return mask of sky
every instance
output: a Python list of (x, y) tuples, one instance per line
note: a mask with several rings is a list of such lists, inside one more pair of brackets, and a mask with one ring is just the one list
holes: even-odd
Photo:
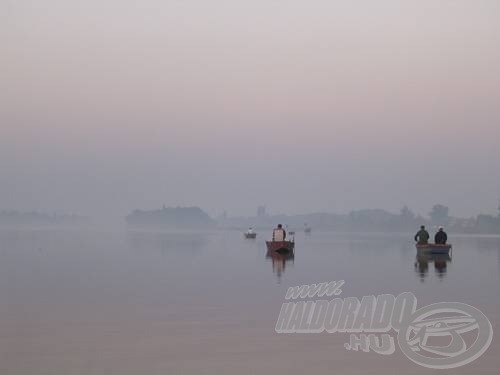
[(0, 209), (32, 210), (120, 218), (133, 209), (198, 205), (214, 217), (226, 209), (229, 215), (255, 215), (257, 205), (265, 205), (270, 213), (348, 212), (352, 209), (383, 208), (396, 212), (405, 204), (424, 216), (436, 202), (450, 206), (450, 215), (463, 216), (497, 212), (500, 195), (500, 1), (422, 0), (337, 1), (257, 0), (248, 1), (56, 0), (0, 0)]

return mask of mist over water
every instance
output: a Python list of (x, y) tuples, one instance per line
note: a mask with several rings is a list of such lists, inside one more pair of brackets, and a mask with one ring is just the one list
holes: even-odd
[(381, 208), (396, 212), (405, 205), (424, 215), (434, 203), (446, 204), (457, 217), (496, 212), (500, 189), (500, 156), (497, 145), (500, 114), (500, 51), (499, 4), (495, 1), (424, 1), (417, 3), (393, 1), (363, 2), (317, 1), (314, 5), (296, 1), (281, 2), (179, 1), (88, 1), (82, 3), (48, 0), (40, 4), (25, 0), (0, 3), (0, 39), (4, 48), (0, 73), (3, 88), (0, 99), (0, 208), (72, 213), (118, 220), (135, 208), (154, 208), (163, 205), (199, 206), (215, 217), (226, 209), (230, 215), (251, 215), (263, 203), (274, 213), (347, 212), (352, 209)]
[[(458, 374), (497, 374), (500, 262), (500, 154), (498, 146), (500, 127), (500, 2), (493, 0), (348, 1), (329, 0), (305, 1), (91, 0), (80, 2), (61, 0), (0, 0), (0, 307), (0, 375), (15, 374), (331, 374), (385, 373), (427, 374), (431, 371), (409, 361), (399, 350), (391, 357), (345, 350), (348, 334), (280, 335), (274, 328), (287, 289), (296, 286), (344, 279), (342, 297), (413, 292), (420, 306), (446, 301), (467, 303), (482, 311), (492, 323), (495, 335), (490, 348), (475, 362), (452, 371)], [(443, 224), (453, 245), (450, 255), (423, 254), (415, 250), (413, 237), (421, 223), (433, 234)], [(265, 248), (278, 222), (295, 234), (295, 253), (282, 254)], [(245, 240), (242, 231), (253, 226), (258, 238)]]

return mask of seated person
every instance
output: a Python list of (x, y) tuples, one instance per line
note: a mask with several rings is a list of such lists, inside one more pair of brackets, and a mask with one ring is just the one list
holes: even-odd
[(284, 241), (286, 238), (286, 233), (281, 224), (278, 224), (277, 229), (276, 227), (273, 231), (273, 241)]
[(423, 225), (422, 225), (417, 233), (414, 238), (416, 242), (420, 245), (428, 244), (429, 237), (430, 237), (428, 232), (425, 230), (425, 226)]
[(445, 231), (444, 233), (444, 228), (441, 226), (440, 226), (438, 231), (435, 235), (435, 243), (438, 244), (442, 244), (442, 245), (446, 244), (447, 239), (447, 235)]

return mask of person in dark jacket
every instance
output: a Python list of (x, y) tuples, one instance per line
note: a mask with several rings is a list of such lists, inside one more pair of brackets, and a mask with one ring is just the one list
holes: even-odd
[(446, 244), (447, 239), (447, 235), (445, 231), (444, 233), (444, 228), (441, 226), (438, 231), (435, 235), (435, 243), (438, 244)]
[(417, 243), (421, 245), (424, 244), (428, 244), (429, 237), (430, 237), (429, 233), (425, 230), (425, 226), (423, 225), (422, 225), (417, 233), (414, 238)]

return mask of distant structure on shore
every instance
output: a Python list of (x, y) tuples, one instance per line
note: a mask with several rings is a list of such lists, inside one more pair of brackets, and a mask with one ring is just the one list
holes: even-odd
[(219, 228), (243, 229), (252, 226), (260, 230), (272, 228), (278, 223), (283, 223), (293, 230), (293, 228), (299, 228), (306, 223), (315, 230), (323, 230), (343, 232), (413, 232), (422, 224), (433, 230), (442, 224), (449, 231), (457, 233), (484, 234), (500, 234), (500, 205), (496, 216), (484, 214), (480, 214), (475, 217), (463, 218), (450, 216), (448, 207), (441, 204), (435, 204), (429, 213), (429, 217), (424, 217), (416, 214), (406, 206), (402, 207), (399, 213), (394, 213), (381, 209), (365, 209), (353, 211), (345, 214), (337, 214), (317, 212), (308, 214), (294, 215), (275, 214), (271, 215), (267, 214), (262, 206), (258, 208), (256, 217), (222, 217), (218, 219)]
[(85, 217), (73, 214), (52, 214), (36, 212), (21, 212), (12, 210), (10, 211), (0, 211), (0, 226), (54, 226), (72, 226), (85, 224), (89, 224), (89, 219)]
[(259, 206), (257, 209), (257, 217), (260, 218), (266, 217), (267, 215), (265, 206)]
[(138, 227), (149, 227), (170, 229), (211, 229), (216, 228), (217, 222), (206, 213), (198, 207), (167, 207), (163, 206), (161, 209), (155, 210), (135, 210), (125, 218), (128, 225)]

